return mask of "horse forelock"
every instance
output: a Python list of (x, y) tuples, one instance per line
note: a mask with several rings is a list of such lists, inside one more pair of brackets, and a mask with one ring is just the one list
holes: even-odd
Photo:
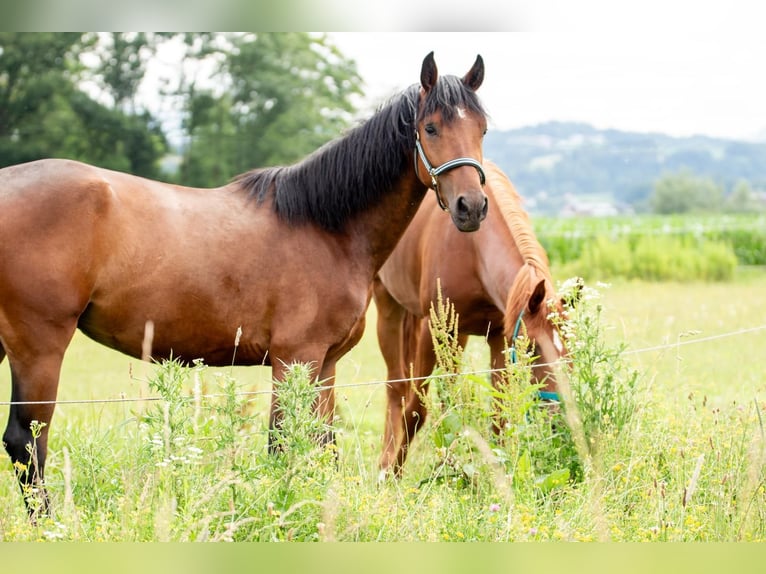
[(476, 92), (467, 87), (460, 78), (450, 75), (440, 76), (435, 86), (428, 91), (418, 113), (418, 121), (438, 111), (445, 123), (449, 124), (462, 113), (472, 113), (482, 118), (486, 118), (487, 114)]

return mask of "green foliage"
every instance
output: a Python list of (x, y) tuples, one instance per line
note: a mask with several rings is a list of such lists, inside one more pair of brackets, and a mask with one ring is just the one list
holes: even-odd
[[(346, 385), (351, 382), (379, 380), (376, 369), (385, 372), (375, 341), (374, 309), (370, 310), (369, 330), (338, 373), (338, 451), (322, 449), (307, 437), (284, 439), (307, 450), (266, 455), (267, 372), (261, 389), (252, 388), (251, 369), (228, 368), (221, 372), (205, 367), (147, 366), (155, 400), (147, 403), (59, 404), (50, 439), (46, 478), (54, 516), (30, 525), (8, 457), (0, 450), (1, 541), (321, 540), (356, 541), (766, 541), (766, 442), (762, 419), (765, 405), (758, 391), (766, 375), (766, 364), (741, 358), (760, 356), (766, 330), (678, 347), (673, 344), (693, 328), (711, 335), (747, 326), (766, 312), (764, 272), (754, 269), (747, 279), (725, 284), (618, 283), (597, 298), (579, 302), (570, 321), (592, 318), (588, 327), (574, 330), (584, 349), (570, 343), (584, 373), (593, 372), (609, 404), (588, 398), (591, 386), (570, 373), (572, 389), (582, 386), (586, 401), (576, 403), (582, 420), (588, 420), (587, 401), (596, 412), (625, 413), (633, 371), (638, 370), (632, 412), (620, 428), (617, 414), (587, 423), (596, 445), (581, 451), (561, 417), (570, 412), (539, 404), (526, 375), (525, 333), (517, 343), (520, 361), (503, 372), (508, 382), (497, 396), (490, 392), (483, 341), (472, 338), (460, 359), (460, 373), (444, 380), (450, 406), (442, 410), (439, 392), (430, 393), (436, 408), (409, 454), (402, 479), (379, 483), (376, 464), (384, 415), (383, 385)], [(135, 395), (134, 380), (124, 380), (129, 360), (77, 334), (66, 365), (59, 395), (62, 400)], [(443, 414), (455, 413), (461, 425), (446, 453), (434, 447)], [(495, 398), (509, 399), (501, 411), (503, 434), (496, 439), (488, 428)], [(627, 341), (634, 352), (666, 341), (669, 345), (642, 353), (619, 352)], [(378, 366), (355, 379), (356, 362)], [(0, 384), (8, 385), (7, 361), (0, 370)], [(285, 414), (311, 411), (284, 406)], [(299, 391), (304, 407), (313, 394)], [(311, 419), (302, 428), (317, 428)]]
[(219, 79), (227, 87), (226, 91), (193, 88), (188, 99), (186, 125), (190, 138), (181, 170), (182, 183), (200, 186), (219, 185), (235, 175), (256, 167), (293, 163), (339, 135), (348, 124), (352, 110), (351, 97), (360, 92), (360, 80), (353, 62), (345, 58), (325, 37), (303, 33), (258, 33), (228, 36), (230, 45), (219, 46), (213, 37), (200, 51), (207, 57), (217, 57), (221, 61)]
[[(587, 479), (594, 459), (601, 456), (605, 446), (618, 439), (624, 440), (632, 433), (637, 407), (637, 387), (639, 372), (627, 365), (622, 356), (625, 345), (607, 343), (599, 291), (591, 287), (578, 288), (576, 298), (573, 281), (562, 286), (561, 293), (565, 301), (566, 320), (558, 319), (557, 324), (569, 350), (568, 365), (555, 368), (561, 402), (553, 404), (539, 400), (539, 385), (531, 384), (533, 358), (527, 334), (521, 333), (516, 342), (516, 361), (507, 358), (501, 385), (493, 386), (486, 378), (466, 372), (463, 349), (457, 344), (457, 318), (451, 304), (438, 297), (431, 310), (431, 330), (437, 358), (437, 375), (432, 380), (436, 395), (430, 406), (434, 419), (429, 432), (438, 455), (435, 469), (425, 482), (448, 480), (451, 485), (480, 491), (493, 485), (499, 472), (510, 477), (515, 494), (535, 499), (552, 496)], [(479, 439), (477, 429), (487, 428), (491, 419), (498, 431), (488, 444)]]
[(323, 445), (323, 438), (330, 436), (335, 432), (330, 425), (316, 416), (315, 410), (319, 397), (319, 390), (314, 381), (310, 365), (294, 364), (289, 369), (283, 381), (277, 381), (276, 389), (279, 399), (280, 422), (272, 432), (272, 444), (275, 448), (275, 454), (264, 466), (267, 475), (274, 484), (267, 507), (267, 513), (276, 517), (276, 521), (266, 527), (271, 540), (293, 539), (298, 540), (317, 540), (319, 535), (317, 529), (322, 520), (328, 487), (337, 474), (336, 465), (336, 445), (331, 442)]
[[(179, 79), (165, 79), (160, 97), (171, 98), (184, 112), (183, 162), (177, 178), (180, 183), (204, 187), (221, 185), (237, 174), (262, 166), (295, 162), (338, 135), (348, 125), (353, 109), (351, 97), (360, 92), (361, 80), (352, 61), (345, 58), (324, 35), (301, 33), (226, 34), (190, 33), (185, 35), (186, 60), (191, 66), (212, 65), (217, 72), (215, 87), (198, 85), (182, 68)], [(180, 41), (175, 34), (147, 33), (60, 34), (56, 33), (1, 33), (0, 38), (0, 167), (47, 157), (66, 157), (155, 179), (160, 178), (159, 162), (170, 146), (158, 120), (147, 111), (138, 97), (149, 63), (163, 43)]]
[[(147, 381), (155, 399), (129, 419), (102, 432), (77, 428), (66, 429), (65, 457), (71, 452), (71, 462), (65, 467), (63, 484), (54, 478), (46, 482), (56, 496), (66, 492), (64, 505), (58, 499), (54, 506), (58, 517), (42, 521), (40, 532), (48, 539), (94, 540), (113, 539), (140, 541), (245, 540), (317, 540), (324, 514), (328, 486), (336, 476), (337, 453), (334, 446), (320, 446), (316, 436), (331, 429), (316, 417), (313, 410), (318, 393), (307, 366), (294, 365), (279, 386), (282, 421), (275, 438), (281, 452), (271, 455), (264, 451), (266, 433), (248, 407), (247, 395), (228, 374), (212, 373), (199, 362), (188, 368), (176, 360), (164, 362)], [(27, 498), (35, 504), (35, 492), (31, 486)], [(202, 391), (212, 384), (216, 389), (207, 395)], [(35, 438), (39, 436), (40, 426), (33, 426)], [(0, 525), (0, 540), (7, 536)]]
[[(738, 265), (766, 265), (766, 218), (762, 215), (749, 214), (745, 215), (726, 214), (722, 215), (690, 215), (588, 218), (535, 218), (536, 232), (552, 263), (558, 266), (579, 261), (577, 269), (586, 269), (583, 259), (589, 258), (595, 268), (604, 270), (602, 277), (627, 277), (633, 264), (626, 255), (632, 256), (638, 245), (647, 250), (682, 245), (684, 249), (709, 250), (711, 257), (729, 258), (725, 253), (728, 245), (736, 256)], [(704, 264), (699, 267), (700, 274), (695, 277), (691, 269), (684, 271), (686, 279), (698, 279), (703, 280), (716, 277), (716, 271), (706, 277), (701, 272), (706, 270)], [(576, 270), (568, 268), (567, 274), (578, 274)], [(729, 264), (724, 262), (723, 269), (727, 268)], [(711, 262), (711, 267), (721, 264)], [(681, 259), (669, 253), (673, 259)], [(684, 262), (678, 262), (684, 268)], [(648, 275), (642, 278), (652, 278)]]
[[(516, 341), (517, 357), (514, 363), (507, 354), (502, 383), (496, 387), (485, 377), (469, 373), (462, 348), (457, 342), (457, 317), (451, 302), (442, 300), (440, 291), (431, 310), (431, 331), (437, 359), (437, 372), (432, 382), (436, 392), (430, 406), (434, 419), (430, 432), (438, 457), (435, 469), (427, 481), (448, 479), (452, 485), (477, 489), (486, 488), (495, 481), (498, 473), (511, 476), (513, 488), (530, 496), (546, 495), (582, 477), (582, 468), (568, 428), (559, 411), (540, 401), (538, 395), (539, 385), (530, 384), (533, 358), (526, 334), (522, 333)], [(499, 431), (488, 444), (479, 437), (492, 425)]]
[(655, 182), (652, 193), (649, 199), (652, 211), (659, 214), (715, 212), (722, 207), (724, 195), (723, 188), (715, 183), (711, 178), (695, 176), (689, 170), (683, 169), (676, 173), (665, 174)]
[(97, 80), (111, 96), (116, 108), (133, 113), (137, 105), (136, 98), (139, 87), (144, 78), (149, 60), (156, 55), (156, 49), (161, 42), (173, 36), (173, 34), (136, 32), (130, 33), (112, 33), (100, 34), (101, 40), (94, 48), (104, 52), (99, 55), (99, 62), (96, 68)]
[(433, 382), (435, 389), (435, 400), (423, 397), (436, 420), (431, 437), (439, 455), (434, 472), (428, 480), (446, 480), (457, 485), (468, 486), (477, 475), (476, 447), (468, 431), (481, 416), (482, 406), (476, 383), (480, 377), (459, 374), (463, 370), (463, 349), (459, 343), (457, 330), (458, 318), (453, 305), (442, 297), (440, 286), (437, 286), (437, 299), (432, 305), (430, 313), (430, 324), (437, 365)]
[(486, 386), (492, 398), (493, 416), (500, 430), (495, 440), (493, 452), (512, 478), (513, 487), (519, 492), (533, 498), (550, 494), (583, 479), (583, 466), (576, 449), (572, 434), (559, 403), (540, 401), (538, 393), (540, 385), (531, 384), (533, 358), (530, 342), (524, 334), (516, 340), (516, 362), (506, 361), (502, 385), (497, 388)]
[[(99, 45), (98, 36), (86, 34), (30, 33), (1, 33), (0, 38), (0, 167), (48, 157), (62, 157), (79, 160), (148, 177), (159, 176), (158, 163), (167, 148), (167, 142), (156, 120), (146, 111), (124, 110), (98, 102), (81, 87), (84, 80), (100, 80), (99, 73), (107, 74), (103, 82), (114, 87), (113, 92), (119, 102), (133, 96), (143, 73), (142, 65), (135, 69), (127, 87), (117, 87), (117, 74), (109, 71), (109, 66), (125, 54), (117, 54)], [(103, 65), (94, 73), (80, 62), (85, 55), (102, 59)], [(120, 34), (114, 34), (114, 50), (120, 49)]]
[(577, 410), (577, 417), (591, 455), (596, 454), (603, 441), (627, 430), (636, 413), (636, 394), (639, 371), (628, 366), (623, 356), (627, 345), (623, 343), (614, 344), (607, 341), (601, 294), (597, 289), (590, 286), (578, 287), (578, 293), (575, 300), (568, 282), (560, 290), (565, 301), (566, 320), (557, 319), (558, 327), (569, 353), (569, 367), (565, 374), (570, 383), (573, 402)]
[(606, 281), (618, 278), (658, 281), (722, 281), (731, 280), (737, 267), (737, 257), (727, 244), (704, 240), (699, 241), (686, 237), (643, 235), (611, 241), (603, 236), (597, 237), (594, 242), (585, 246), (580, 257), (562, 268), (565, 274), (582, 276), (587, 279)]
[(756, 195), (750, 184), (747, 180), (741, 179), (734, 186), (731, 192), (727, 198), (725, 207), (728, 212), (737, 213), (746, 213), (763, 211), (763, 205), (758, 202)]

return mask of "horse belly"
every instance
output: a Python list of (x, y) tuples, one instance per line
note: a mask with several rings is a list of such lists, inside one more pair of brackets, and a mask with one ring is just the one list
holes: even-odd
[(269, 341), (253, 310), (230, 317), (213, 305), (188, 305), (172, 291), (163, 291), (167, 298), (164, 302), (157, 301), (156, 296), (144, 299), (129, 297), (106, 304), (91, 304), (81, 316), (78, 326), (83, 333), (97, 342), (133, 357), (158, 359), (177, 358), (187, 363), (200, 358), (209, 366), (224, 366), (232, 364), (264, 364)]

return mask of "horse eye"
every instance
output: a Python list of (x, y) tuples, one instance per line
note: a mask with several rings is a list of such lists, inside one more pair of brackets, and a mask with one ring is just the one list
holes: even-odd
[(425, 125), (424, 130), (428, 135), (432, 135), (432, 136), (437, 134), (437, 129), (435, 125), (431, 123)]
[(488, 129), (486, 127), (483, 131), (482, 136), (485, 136), (487, 133)]

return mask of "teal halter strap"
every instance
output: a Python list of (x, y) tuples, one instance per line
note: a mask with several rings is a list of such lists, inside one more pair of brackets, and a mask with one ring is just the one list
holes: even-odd
[(512, 345), (510, 349), (512, 362), (514, 365), (517, 361), (516, 344), (516, 340), (521, 326), (524, 313), (523, 307), (518, 316), (514, 329), (512, 336)]
[[(517, 319), (512, 336), (512, 344), (510, 349), (512, 363), (516, 365), (517, 359), (516, 344), (516, 340), (518, 336), (523, 319), (524, 309), (522, 308)], [(538, 391), (539, 400), (550, 401), (560, 401), (558, 393), (554, 391), (542, 391)]]

